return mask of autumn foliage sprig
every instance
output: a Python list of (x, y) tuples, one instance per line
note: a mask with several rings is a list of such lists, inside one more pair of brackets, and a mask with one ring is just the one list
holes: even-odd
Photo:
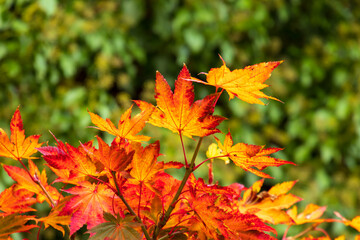
[[(318, 239), (330, 239), (329, 234), (317, 226), (324, 222), (341, 222), (360, 231), (360, 216), (349, 221), (336, 212), (337, 219), (320, 219), (326, 208), (312, 204), (308, 205), (302, 213), (297, 214), (297, 207), (293, 205), (302, 199), (298, 196), (288, 193), (297, 181), (284, 182), (276, 185), (268, 191), (260, 191), (265, 178), (272, 178), (262, 171), (268, 167), (294, 163), (269, 156), (282, 149), (239, 143), (234, 143), (230, 132), (226, 134), (224, 142), (214, 136), (214, 143), (209, 146), (206, 160), (197, 164), (196, 161), (203, 138), (216, 134), (223, 134), (216, 128), (226, 118), (212, 114), (221, 94), (226, 90), (230, 100), (236, 97), (249, 103), (264, 104), (259, 98), (279, 100), (264, 94), (261, 90), (269, 86), (264, 83), (270, 76), (271, 72), (282, 62), (272, 62), (262, 63), (231, 71), (224, 62), (220, 68), (213, 68), (206, 74), (206, 82), (192, 77), (184, 64), (175, 83), (174, 93), (165, 78), (157, 71), (156, 75), (155, 94), (156, 106), (144, 101), (134, 101), (142, 112), (132, 117), (132, 107), (125, 111), (116, 127), (109, 119), (105, 119), (89, 111), (92, 123), (100, 130), (115, 136), (110, 146), (97, 136), (97, 148), (91, 140), (76, 147), (56, 139), (56, 146), (42, 146), (37, 135), (25, 138), (19, 107), (15, 112), (10, 124), (11, 138), (0, 128), (0, 156), (16, 160), (21, 166), (2, 165), (10, 177), (16, 182), (0, 194), (0, 239), (11, 239), (10, 234), (38, 228), (38, 239), (43, 225), (45, 229), (51, 226), (68, 238), (74, 238), (80, 228), (86, 224), (91, 239), (153, 239), (275, 239), (276, 231), (270, 225), (284, 224), (288, 226), (282, 239), (316, 239), (309, 234), (314, 230), (323, 234)], [(179, 145), (183, 150), (184, 162), (159, 162), (160, 142), (156, 141), (146, 144), (150, 137), (138, 134), (147, 123), (160, 127), (166, 128), (179, 135)], [(237, 182), (227, 187), (213, 184), (211, 163), (215, 158), (232, 162), (245, 170), (263, 178), (247, 188)], [(57, 177), (55, 181), (63, 184), (62, 188), (58, 189), (48, 182), (45, 170), (39, 171), (33, 156), (38, 150), (42, 154), (44, 160)], [(214, 86), (215, 93), (195, 101), (193, 82)], [(206, 162), (210, 162), (209, 179), (208, 183), (194, 176), (193, 171)], [(191, 159), (187, 158), (183, 137), (197, 139), (197, 144)], [(47, 202), (52, 209), (46, 217), (37, 217), (34, 204)], [(307, 224), (308, 228), (293, 237), (287, 237), (289, 226)], [(185, 167), (185, 173), (181, 181), (168, 174), (165, 170), (171, 168), (179, 169)]]

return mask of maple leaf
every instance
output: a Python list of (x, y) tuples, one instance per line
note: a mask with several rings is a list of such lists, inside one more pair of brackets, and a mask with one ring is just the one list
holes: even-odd
[[(275, 230), (269, 226), (265, 225), (258, 217), (252, 214), (242, 214), (236, 210), (228, 211), (223, 210), (221, 205), (226, 204), (226, 202), (220, 200), (218, 196), (208, 193), (188, 199), (189, 208), (193, 210), (193, 216), (188, 224), (190, 230), (198, 232), (200, 236), (204, 235), (204, 239), (212, 238), (215, 239), (223, 239), (224, 236), (227, 239), (276, 239), (262, 232), (267, 231), (275, 232)], [(223, 237), (218, 236), (220, 232)]]
[(33, 197), (34, 193), (22, 188), (19, 189), (17, 184), (13, 184), (12, 186), (4, 190), (0, 195), (0, 212), (1, 210), (0, 216), (8, 215), (14, 213), (24, 213), (30, 211), (34, 211), (36, 210), (30, 207), (30, 206), (36, 203), (36, 199), (34, 198)]
[(135, 153), (133, 158), (132, 165), (132, 169), (130, 175), (134, 178), (129, 180), (129, 182), (135, 184), (144, 183), (148, 187), (153, 190), (151, 183), (154, 177), (162, 170), (169, 168), (181, 168), (184, 164), (171, 162), (165, 164), (162, 162), (157, 162), (157, 157), (159, 156), (160, 144), (158, 140), (154, 143), (150, 144), (144, 148), (139, 144), (134, 144)]
[[(139, 106), (141, 108), (142, 112), (136, 115), (135, 117), (131, 118), (131, 114), (133, 105), (123, 113), (120, 119), (118, 125), (117, 129), (110, 119), (105, 120), (98, 115), (91, 112), (89, 112), (91, 119), (92, 123), (97, 126), (97, 129), (107, 132), (118, 137), (127, 139), (133, 141), (147, 141), (151, 138), (147, 136), (137, 135), (144, 127), (146, 122), (154, 110), (154, 107), (143, 108)], [(136, 104), (141, 105), (141, 102), (135, 101)]]
[(296, 225), (300, 225), (306, 223), (319, 223), (326, 222), (329, 220), (323, 219), (319, 219), (325, 211), (326, 210), (326, 206), (321, 206), (323, 207), (313, 204), (308, 204), (305, 208), (303, 212), (298, 214), (297, 211), (297, 207), (295, 206), (291, 209), (287, 211), (288, 215), (294, 220)]
[(103, 211), (112, 212), (112, 204), (114, 196), (114, 192), (104, 184), (92, 184), (86, 181), (81, 183), (81, 185), (73, 187), (70, 189), (64, 191), (71, 194), (76, 195), (68, 201), (65, 206), (62, 210), (61, 215), (72, 215), (71, 219), (70, 228), (70, 236), (79, 229), (86, 223), (90, 229), (91, 228), (103, 222), (104, 222), (103, 215)]
[[(216, 185), (209, 185), (204, 183), (203, 179), (197, 179), (192, 175), (190, 175), (185, 192), (183, 195), (183, 204), (187, 204), (190, 210), (185, 209), (186, 211), (184, 215), (185, 219), (191, 218), (183, 225), (189, 228), (189, 230), (197, 232), (198, 239), (275, 239), (263, 232), (268, 231), (274, 232), (274, 229), (264, 224), (260, 218), (253, 214), (249, 213), (240, 213), (236, 205), (238, 194), (239, 189), (236, 190), (232, 187), (225, 187)], [(179, 215), (182, 211), (178, 211), (174, 215)], [(244, 237), (248, 235), (250, 236), (248, 238)]]
[(261, 179), (253, 184), (253, 186), (245, 191), (243, 197), (239, 202), (239, 208), (241, 212), (253, 213), (261, 219), (267, 222), (274, 224), (284, 224), (295, 223), (290, 217), (283, 209), (287, 209), (294, 204), (302, 200), (302, 199), (292, 194), (286, 194), (294, 185), (296, 181), (283, 182), (274, 186), (268, 191), (264, 191), (260, 192), (260, 189), (265, 179)]
[[(189, 72), (185, 65), (184, 65), (175, 83), (175, 89), (173, 94), (169, 85), (163, 76), (158, 71), (156, 74), (155, 98), (157, 103), (157, 106), (151, 116), (149, 122), (155, 126), (167, 128), (176, 133), (182, 134), (188, 137), (197, 136), (201, 137), (210, 135), (221, 131), (215, 128), (226, 118), (212, 115), (214, 110), (215, 102), (218, 96), (217, 94), (207, 96), (201, 100), (194, 101), (194, 88), (192, 82), (184, 80), (191, 77)], [(139, 107), (144, 110), (145, 109), (154, 107), (150, 104), (142, 101), (136, 101), (142, 103)]]
[(32, 135), (25, 139), (25, 131), (23, 128), (23, 124), (20, 113), (19, 106), (15, 112), (11, 120), (10, 127), (11, 135), (9, 140), (9, 138), (4, 130), (0, 128), (0, 156), (7, 157), (17, 160), (21, 160), (23, 158), (29, 159), (33, 159), (32, 155), (37, 152), (36, 148), (40, 147), (43, 143), (38, 143), (40, 135)]
[(44, 229), (46, 229), (50, 226), (61, 232), (62, 232), (63, 236), (65, 235), (65, 231), (63, 227), (60, 225), (64, 225), (66, 226), (70, 224), (71, 220), (71, 216), (69, 215), (60, 215), (61, 212), (68, 200), (70, 200), (71, 196), (68, 196), (64, 198), (55, 206), (57, 207), (52, 208), (50, 214), (49, 212), (48, 216), (37, 219), (35, 219), (37, 223), (39, 222), (43, 222), (44, 224)]
[(260, 91), (269, 86), (264, 83), (271, 75), (271, 73), (277, 66), (284, 61), (265, 62), (246, 67), (243, 69), (238, 69), (231, 71), (227, 68), (224, 60), (220, 57), (223, 61), (223, 65), (219, 68), (212, 68), (206, 75), (206, 82), (200, 80), (196, 78), (192, 78), (187, 80), (201, 83), (203, 84), (215, 86), (217, 91), (218, 88), (223, 88), (228, 92), (230, 100), (236, 97), (244, 101), (252, 104), (254, 103), (264, 105), (264, 103), (258, 99), (261, 98), (271, 99), (281, 101), (273, 97), (267, 95)]
[[(267, 167), (272, 166), (280, 166), (284, 164), (291, 164), (296, 165), (292, 162), (274, 158), (267, 156), (280, 150), (280, 148), (269, 148), (265, 149), (264, 146), (260, 146), (247, 144), (243, 143), (238, 143), (233, 146), (233, 141), (230, 132), (225, 136), (224, 144), (221, 144), (220, 140), (215, 137), (219, 147), (222, 151), (220, 157), (228, 157), (238, 166), (248, 171), (253, 173), (258, 176), (265, 178), (272, 178), (271, 176), (261, 171)], [(255, 167), (259, 170), (252, 168)]]
[[(98, 150), (94, 150), (94, 156), (96, 160), (100, 162), (107, 168), (112, 171), (122, 171), (126, 169), (131, 162), (134, 154), (134, 151), (129, 151), (131, 150), (127, 145), (129, 145), (127, 142), (123, 141), (120, 143), (118, 143), (115, 141), (112, 142), (111, 146), (107, 145), (100, 137), (97, 137), (99, 147)], [(127, 146), (121, 146), (121, 144), (122, 142), (122, 144)]]
[(109, 213), (104, 212), (103, 216), (106, 222), (100, 224), (92, 228), (87, 232), (96, 234), (89, 238), (89, 240), (139, 240), (143, 239), (140, 234), (136, 229), (140, 227), (140, 223), (133, 222), (134, 217), (130, 216), (125, 216), (127, 217), (121, 218), (118, 213), (116, 217)]
[(27, 225), (25, 224), (30, 220), (34, 220), (34, 217), (32, 216), (18, 215), (17, 213), (5, 216), (0, 216), (0, 239), (6, 239), (10, 234), (18, 232), (24, 232), (39, 226), (31, 224)]
[(38, 151), (43, 154), (43, 158), (48, 164), (50, 166), (57, 169), (65, 169), (70, 170), (68, 182), (72, 180), (71, 179), (84, 177), (90, 175), (95, 176), (99, 175), (95, 163), (91, 160), (91, 156), (96, 149), (92, 146), (92, 141), (82, 144), (77, 148), (67, 143), (63, 143), (55, 138), (57, 143), (57, 147), (49, 146), (38, 148)]
[[(25, 170), (21, 168), (14, 166), (10, 166), (4, 165), (3, 167), (11, 178), (18, 183), (18, 189), (25, 189), (38, 195), (36, 198), (39, 203), (42, 203), (45, 199), (51, 206), (52, 204), (40, 186), (35, 182), (33, 180)], [(29, 159), (29, 171), (31, 175), (35, 178), (37, 178), (53, 200), (56, 202), (60, 200), (62, 196), (57, 190), (57, 189), (52, 186), (48, 185), (47, 180), (45, 169), (40, 173), (40, 172), (36, 165)]]

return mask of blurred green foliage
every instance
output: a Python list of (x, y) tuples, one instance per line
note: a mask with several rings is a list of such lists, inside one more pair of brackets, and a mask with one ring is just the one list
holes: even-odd
[[(215, 0), (211, 1), (195, 0), (130, 0), (116, 1), (0, 0), (0, 127), (8, 129), (10, 117), (20, 104), (27, 134), (43, 134), (42, 140), (52, 140), (49, 129), (60, 139), (77, 145), (79, 139), (83, 142), (93, 139), (94, 131), (85, 127), (91, 125), (87, 109), (117, 122), (123, 110), (131, 105), (131, 99), (153, 100), (154, 73), (157, 69), (172, 83), (185, 62), (193, 75), (221, 65), (218, 54), (223, 57), (231, 69), (238, 68), (264, 61), (285, 60), (274, 72), (269, 82), (272, 86), (266, 93), (282, 100), (284, 104), (272, 101), (266, 106), (248, 105), (237, 100), (227, 101), (227, 96), (222, 96), (217, 112), (230, 119), (221, 128), (226, 133), (230, 128), (235, 140), (255, 144), (264, 144), (286, 148), (279, 157), (296, 162), (297, 166), (269, 169), (276, 178), (271, 184), (285, 180), (299, 179), (295, 192), (305, 199), (305, 203), (312, 202), (322, 205), (328, 205), (328, 213), (338, 209), (346, 217), (351, 218), (359, 214), (360, 194), (360, 2), (353, 0), (322, 0), (312, 1), (290, 0)], [(254, 181), (254, 177), (220, 163), (216, 163), (220, 169), (215, 175), (216, 179), (225, 184), (235, 181), (244, 181), (249, 185)], [(155, 137), (167, 140), (175, 138), (163, 151), (170, 157), (180, 157), (176, 136), (166, 131), (147, 128)], [(202, 86), (196, 86), (199, 98), (215, 90)], [(192, 145), (192, 139), (186, 143)]]

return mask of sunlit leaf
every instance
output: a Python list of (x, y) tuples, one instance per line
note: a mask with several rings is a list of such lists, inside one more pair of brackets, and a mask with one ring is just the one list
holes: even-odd
[(32, 155), (38, 151), (35, 149), (39, 147), (43, 144), (38, 142), (40, 135), (32, 135), (25, 139), (25, 131), (23, 128), (23, 124), (18, 106), (11, 120), (10, 127), (11, 132), (11, 136), (9, 140), (9, 138), (4, 130), (0, 128), (0, 156), (7, 157), (11, 158), (15, 160), (20, 160), (23, 158), (32, 159), (31, 155)]

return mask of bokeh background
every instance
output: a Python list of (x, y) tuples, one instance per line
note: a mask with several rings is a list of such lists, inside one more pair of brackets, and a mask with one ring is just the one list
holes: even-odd
[[(123, 111), (132, 104), (131, 99), (142, 99), (153, 103), (155, 70), (159, 70), (172, 85), (184, 62), (194, 76), (200, 72), (208, 72), (211, 67), (221, 67), (220, 54), (231, 69), (266, 61), (285, 60), (274, 72), (268, 82), (272, 86), (264, 92), (285, 102), (266, 101), (267, 106), (251, 105), (236, 99), (228, 103), (228, 96), (224, 93), (215, 112), (229, 118), (220, 128), (226, 133), (230, 129), (236, 142), (280, 147), (285, 148), (277, 157), (295, 162), (297, 166), (284, 166), (267, 170), (275, 179), (266, 181), (267, 187), (282, 181), (300, 179), (291, 192), (304, 198), (300, 210), (309, 202), (328, 206), (327, 216), (334, 217), (332, 211), (337, 210), (350, 220), (360, 213), (360, 0), (322, 0), (312, 1), (290, 0), (181, 0), (64, 1), (52, 0), (0, 0), (0, 127), (8, 130), (10, 118), (19, 104), (27, 134), (42, 134), (42, 140), (54, 144), (49, 130), (62, 140), (75, 145), (93, 139), (95, 134), (103, 134), (88, 128), (91, 124), (87, 109), (117, 122)], [(239, 168), (215, 161), (215, 180), (226, 185), (236, 181), (249, 186), (259, 178), (251, 174), (246, 174)], [(166, 130), (147, 127), (144, 132), (164, 141), (161, 151), (171, 160), (178, 158), (180, 152), (178, 136)], [(355, 234), (351, 230), (337, 224), (326, 227), (334, 237), (342, 233)], [(211, 87), (195, 85), (198, 99), (215, 90)], [(2, 190), (11, 183), (2, 170), (0, 186)], [(198, 175), (207, 179), (207, 170), (205, 165)], [(194, 140), (187, 140), (189, 156), (194, 144)], [(204, 152), (207, 146), (214, 139), (207, 139), (204, 145)]]

